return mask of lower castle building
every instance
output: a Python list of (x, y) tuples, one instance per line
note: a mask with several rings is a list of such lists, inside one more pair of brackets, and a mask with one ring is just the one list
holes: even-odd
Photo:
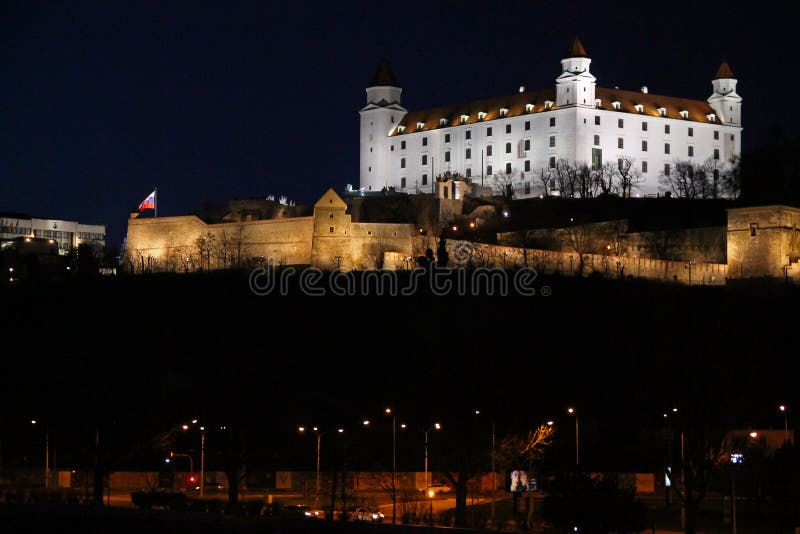
[[(331, 188), (315, 203), (311, 215), (299, 210), (281, 210), (278, 217), (258, 220), (251, 217), (257, 210), (244, 206), (232, 217), (217, 223), (209, 223), (195, 215), (129, 220), (124, 254), (127, 271), (185, 271), (244, 268), (265, 264), (311, 266), (324, 270), (410, 269), (416, 266), (416, 258), (431, 248), (436, 249), (436, 238), (444, 222), (447, 234), (461, 224), (472, 226), (490, 217), (506, 217), (490, 204), (481, 205), (468, 214), (462, 213), (464, 200), (399, 195), (374, 199), (352, 198), (349, 205)], [(723, 285), (729, 279), (767, 278), (800, 282), (800, 208), (778, 205), (730, 208), (714, 226), (671, 230), (669, 248), (657, 231), (626, 230), (626, 221), (597, 222), (580, 226), (587, 236), (596, 235), (593, 246), (578, 252), (562, 241), (555, 247), (529, 241), (518, 243), (498, 233), (498, 245), (475, 242), (462, 235), (449, 234), (446, 241), (452, 267), (531, 267), (542, 273), (578, 274), (578, 265), (585, 276), (593, 273), (613, 277), (631, 277), (692, 284)], [(405, 215), (388, 222), (362, 222), (391, 219), (380, 202), (394, 199), (426, 199), (427, 204), (404, 204), (399, 211)], [(679, 201), (668, 199), (646, 199), (632, 202), (661, 202), (673, 205)], [(565, 234), (565, 228), (553, 228), (554, 234)]]

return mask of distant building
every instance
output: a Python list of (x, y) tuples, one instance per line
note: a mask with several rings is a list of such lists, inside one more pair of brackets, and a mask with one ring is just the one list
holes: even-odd
[(679, 160), (706, 166), (716, 179), (741, 151), (741, 98), (736, 92), (737, 82), (727, 62), (723, 62), (713, 79), (711, 96), (705, 101), (649, 93), (647, 86), (635, 91), (598, 86), (590, 70), (591, 59), (577, 38), (561, 63), (562, 70), (553, 87), (529, 92), (523, 87), (515, 94), (410, 112), (401, 105), (402, 87), (386, 61), (381, 63), (367, 88), (367, 105), (360, 110), (360, 187), (367, 192), (388, 189), (409, 193), (433, 193), (436, 176), (448, 171), (461, 174), (479, 185), (491, 185), (499, 175), (514, 188), (514, 197), (526, 198), (556, 191), (556, 167), (561, 161), (599, 171), (606, 162), (623, 165), (622, 158), (635, 161), (629, 172), (636, 173), (641, 181), (630, 195), (657, 195), (661, 190), (659, 176), (670, 171)]
[(81, 244), (88, 244), (97, 249), (101, 250), (105, 247), (106, 225), (93, 225), (83, 224), (73, 221), (37, 218), (25, 214), (15, 213), (0, 213), (0, 247), (8, 247), (13, 240), (18, 237), (28, 237), (43, 238), (51, 240), (57, 245), (59, 254), (66, 255), (71, 248), (76, 248)]

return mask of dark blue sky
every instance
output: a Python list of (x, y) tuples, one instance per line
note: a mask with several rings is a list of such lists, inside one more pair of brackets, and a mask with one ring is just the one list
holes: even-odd
[(210, 201), (220, 202), (236, 197), (286, 194), (298, 203), (315, 201), (330, 184), (340, 191), (346, 183), (358, 184), (358, 109), (366, 103), (364, 89), (382, 55), (389, 59), (404, 89), (403, 103), (409, 110), (516, 92), (521, 84), (533, 89), (552, 85), (573, 36), (578, 33), (593, 61), (592, 70), (601, 85), (635, 89), (646, 84), (652, 93), (707, 99), (711, 79), (724, 55), (738, 79), (743, 102), (744, 150), (766, 142), (765, 132), (776, 124), (792, 132), (798, 120), (795, 30), (788, 15), (762, 7), (728, 8), (725, 3), (647, 3), (498, 1), (494, 2), (428, 2), (88, 2), (4, 2), (0, 10), (0, 165), (0, 210), (107, 224), (109, 241), (121, 243), (128, 212), (158, 186), (160, 215), (188, 213)]

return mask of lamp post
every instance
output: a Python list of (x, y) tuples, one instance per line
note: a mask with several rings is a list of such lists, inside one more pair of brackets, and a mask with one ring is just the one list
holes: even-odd
[[(665, 482), (665, 496), (666, 506), (671, 505), (671, 491), (672, 459), (672, 434), (671, 417), (670, 412), (663, 412), (663, 418), (667, 421), (668, 437), (668, 441), (667, 452), (665, 462), (665, 475), (669, 480)], [(677, 408), (671, 408), (671, 414), (677, 414), (678, 410)]]
[[(392, 416), (392, 471), (391, 486), (392, 508), (392, 525), (396, 524), (396, 460), (397, 431), (396, 416), (390, 407), (386, 407), (385, 413)], [(401, 424), (401, 428), (405, 428), (405, 424)]]
[[(316, 478), (315, 509), (318, 509), (319, 505), (320, 483), (320, 461), (321, 439), (322, 434), (319, 430), (319, 428), (315, 426), (316, 427), (311, 428), (316, 435)], [(304, 433), (307, 429), (301, 425), (298, 429), (299, 433)]]
[(567, 410), (568, 414), (575, 417), (575, 465), (577, 470), (579, 463), (579, 421), (576, 410), (570, 406)]
[(205, 444), (205, 427), (201, 425), (200, 429), (201, 433), (201, 457), (200, 480), (200, 496), (203, 497), (204, 493), (204, 466)]
[(425, 460), (424, 464), (425, 490), (427, 490), (429, 486), (428, 477), (429, 447), (429, 442), (428, 435), (431, 430), (441, 430), (441, 425), (437, 422), (432, 426), (425, 431)]
[(789, 440), (788, 435), (788, 424), (787, 407), (781, 403), (778, 408), (780, 412), (782, 412), (784, 416), (784, 444), (788, 444)]
[(433, 498), (435, 494), (434, 490), (430, 489), (428, 492), (430, 508), (429, 509), (429, 519), (430, 525), (432, 528), (433, 524), (433, 510), (432, 506)]
[[(49, 483), (48, 478), (49, 480), (49, 428), (45, 425), (45, 453), (44, 476), (44, 485), (45, 489), (48, 489)], [(32, 419), (31, 424), (35, 426), (40, 422), (38, 420)]]

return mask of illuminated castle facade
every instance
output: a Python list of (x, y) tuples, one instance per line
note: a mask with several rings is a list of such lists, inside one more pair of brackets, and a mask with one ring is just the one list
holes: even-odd
[(638, 91), (599, 87), (590, 71), (591, 60), (579, 40), (575, 39), (566, 58), (561, 60), (562, 71), (551, 88), (538, 91), (521, 90), (515, 94), (463, 104), (409, 112), (401, 104), (402, 88), (386, 61), (381, 62), (367, 89), (367, 105), (360, 110), (360, 185), (363, 190), (378, 191), (388, 187), (406, 193), (432, 193), (434, 177), (448, 171), (460, 173), (478, 183), (496, 184), (498, 176), (512, 183), (516, 197), (537, 196), (554, 191), (557, 166), (564, 162), (598, 171), (608, 162), (629, 166), (638, 183), (630, 192), (631, 196), (655, 195), (664, 190), (658, 179), (679, 161), (708, 166), (716, 178), (741, 151), (741, 98), (736, 92), (737, 82), (727, 62), (723, 62), (712, 82), (713, 94), (705, 101), (650, 94), (645, 86)]

